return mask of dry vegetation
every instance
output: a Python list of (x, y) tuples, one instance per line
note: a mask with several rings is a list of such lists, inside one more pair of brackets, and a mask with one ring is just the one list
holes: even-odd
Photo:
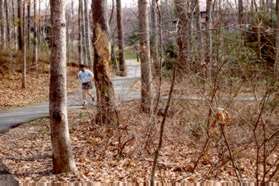
[[(0, 92), (1, 96), (0, 101), (0, 110), (6, 110), (13, 107), (23, 106), (42, 102), (48, 100), (49, 84), (49, 67), (48, 62), (44, 58), (40, 59), (38, 72), (34, 71), (30, 63), (27, 72), (27, 85), (26, 89), (21, 89), (21, 81), (22, 75), (20, 69), (21, 65), (17, 64), (15, 56), (8, 56), (9, 52), (2, 51), (0, 54), (0, 76), (1, 80), (0, 87)], [(68, 90), (69, 92), (73, 91), (79, 87), (77, 78), (76, 73), (77, 75), (78, 68), (74, 67), (68, 67)]]
[[(241, 175), (241, 179), (249, 181), (255, 181), (255, 174), (258, 174), (258, 179), (262, 179), (264, 170), (266, 180), (278, 181), (279, 177), (277, 170), (279, 161), (277, 145), (278, 141), (278, 126), (276, 122), (279, 118), (278, 108), (271, 110), (271, 104), (275, 100), (263, 99), (256, 101), (250, 101), (223, 99), (217, 97), (207, 100), (194, 100), (178, 99), (181, 95), (178, 90), (183, 90), (179, 86), (172, 102), (165, 129), (163, 147), (160, 154), (156, 175), (156, 181), (178, 181), (185, 180), (193, 182), (207, 180), (237, 181), (236, 173)], [(49, 120), (44, 118), (11, 130), (7, 133), (0, 136), (0, 158), (8, 166), (11, 173), (15, 175), (22, 181), (90, 181), (113, 182), (119, 181), (142, 182), (150, 180), (150, 172), (153, 161), (153, 155), (158, 139), (159, 124), (162, 118), (160, 111), (153, 123), (148, 114), (140, 113), (140, 103), (135, 101), (120, 105), (119, 109), (121, 114), (121, 127), (112, 129), (105, 126), (100, 126), (91, 121), (95, 114), (95, 110), (80, 110), (70, 113), (70, 131), (75, 159), (79, 169), (79, 174), (53, 175), (51, 171), (52, 162), (51, 157), (51, 149), (49, 125)], [(160, 108), (164, 109), (164, 101), (160, 103)], [(203, 145), (208, 141), (206, 149)], [(224, 129), (224, 137), (221, 129)], [(260, 145), (260, 151), (256, 152)]]

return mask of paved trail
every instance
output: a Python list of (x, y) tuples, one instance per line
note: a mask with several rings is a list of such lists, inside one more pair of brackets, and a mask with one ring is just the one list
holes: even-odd
[[(22, 108), (19, 108), (5, 112), (0, 112), (0, 133), (9, 130), (9, 128), (17, 126), (19, 124), (31, 121), (40, 118), (45, 117), (49, 115), (49, 111), (48, 102), (45, 102), (40, 104), (31, 106), (27, 106)], [(140, 65), (136, 61), (132, 60), (127, 60), (127, 71), (128, 73), (126, 77), (115, 76), (112, 80), (117, 97), (118, 102), (122, 102), (127, 101), (138, 99), (140, 98), (140, 91), (134, 88), (135, 83), (139, 82), (140, 76)], [(68, 95), (68, 109), (75, 109), (82, 108), (81, 103), (82, 103), (81, 96), (80, 90)], [(177, 97), (179, 98), (174, 97), (173, 99), (179, 99), (193, 101), (204, 101), (208, 99), (203, 97), (189, 96), (185, 96), (183, 97)], [(238, 101), (243, 101), (245, 102), (256, 101), (254, 97), (238, 97), (233, 100)], [(227, 97), (222, 97), (223, 100), (227, 101), (230, 99)], [(165, 99), (168, 97), (164, 96), (160, 99)]]
[[(27, 106), (22, 108), (18, 108), (4, 112), (0, 112), (0, 133), (8, 130), (9, 128), (17, 126), (19, 124), (31, 121), (40, 118), (45, 117), (49, 115), (49, 111), (48, 102), (45, 102), (37, 105)], [(120, 102), (132, 100), (140, 97), (139, 91), (133, 88), (133, 85), (139, 80), (140, 76), (140, 65), (133, 60), (127, 60), (127, 72), (128, 72), (126, 77), (121, 77), (117, 76), (113, 77), (112, 81), (114, 86), (117, 97)], [(68, 95), (68, 109), (75, 109), (82, 108), (81, 103), (81, 90), (80, 90)]]

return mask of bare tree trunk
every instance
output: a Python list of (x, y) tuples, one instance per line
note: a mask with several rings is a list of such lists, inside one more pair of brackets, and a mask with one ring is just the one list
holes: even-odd
[(276, 55), (274, 69), (275, 76), (278, 80), (279, 78), (279, 0), (276, 0), (276, 14), (277, 18), (276, 25)]
[[(74, 6), (74, 0), (71, 0), (71, 20), (69, 22), (69, 29), (71, 25), (71, 32), (68, 34), (70, 34), (70, 38), (75, 38), (75, 32), (76, 34), (75, 30), (76, 26), (75, 28), (75, 22), (73, 21), (75, 17)], [(73, 54), (75, 50), (75, 40), (73, 40), (75, 39), (71, 40), (70, 45), (70, 49), (69, 49)]]
[(118, 116), (118, 112), (116, 108), (115, 99), (115, 95), (113, 86), (110, 77), (110, 69), (109, 65), (110, 59), (110, 49), (109, 32), (107, 18), (107, 0), (94, 0), (94, 3), (92, 3), (93, 21), (93, 34), (94, 55), (95, 57), (93, 70), (94, 68), (95, 81), (97, 97), (97, 111), (96, 122), (103, 124), (114, 126), (119, 124)]
[(88, 0), (84, 0), (84, 20), (85, 36), (85, 45), (87, 57), (88, 65), (91, 67), (93, 67), (92, 54), (91, 40), (90, 33), (90, 28), (89, 17), (88, 4)]
[(187, 1), (181, 0), (175, 0), (175, 6), (178, 20), (177, 27), (177, 35), (178, 55), (178, 63), (177, 61), (178, 69), (178, 75), (181, 76), (186, 73), (189, 69), (189, 65), (187, 61), (188, 51), (187, 47), (188, 35), (188, 29), (187, 29), (189, 25), (188, 24), (188, 6)]
[(9, 10), (8, 1), (6, 0), (4, 2), (5, 6), (5, 10), (6, 24), (6, 39), (9, 46), (11, 44), (9, 44), (11, 39), (10, 34), (10, 21)]
[(189, 64), (189, 68), (192, 63), (193, 63), (195, 58), (194, 53), (194, 49), (193, 34), (194, 34), (193, 30), (194, 16), (196, 5), (195, 0), (190, 0), (187, 5), (188, 9), (188, 24), (187, 28), (188, 32), (187, 37), (188, 41), (187, 42), (187, 60)]
[(42, 28), (41, 17), (41, 1), (38, 1), (38, 18), (39, 16), (38, 23), (38, 28), (37, 32), (38, 44), (39, 48), (40, 48), (42, 40), (41, 33)]
[(70, 24), (70, 16), (69, 9), (66, 8), (66, 45), (67, 51), (66, 53), (67, 65), (70, 61), (70, 51), (71, 53), (70, 48), (70, 40), (69, 42), (70, 38), (70, 34), (69, 30)]
[(89, 65), (88, 56), (87, 50), (86, 47), (87, 47), (86, 45), (86, 41), (85, 28), (86, 30), (85, 25), (85, 17), (84, 8), (85, 4), (84, 6), (84, 1), (82, 0), (80, 0), (80, 7), (81, 13), (80, 11), (81, 21), (81, 26), (82, 42), (82, 48), (83, 52), (84, 64)]
[(241, 25), (243, 24), (243, 1), (242, 0), (238, 0), (238, 22), (240, 26), (241, 29)]
[(149, 27), (148, 14), (148, 10), (147, 6), (148, 4), (147, 0), (138, 0), (139, 23), (139, 29), (140, 47), (140, 51), (141, 71), (141, 106), (143, 111), (146, 112), (150, 112), (151, 110), (151, 100), (152, 96), (151, 79), (150, 56), (150, 44)]
[(49, 111), (50, 115), (51, 137), (53, 157), (53, 170), (55, 174), (66, 172), (72, 172), (76, 171), (75, 163), (73, 157), (70, 141), (70, 138), (68, 124), (67, 105), (66, 72), (66, 31), (65, 8), (65, 0), (50, 0), (51, 14), (52, 32), (51, 45), (51, 55), (50, 78)]
[(212, 36), (212, 0), (206, 0), (206, 27), (205, 42), (205, 59), (206, 71), (206, 75), (210, 80), (212, 77), (212, 54), (213, 49)]
[(195, 12), (194, 13), (196, 29), (196, 38), (198, 53), (198, 60), (201, 64), (204, 63), (203, 58), (204, 54), (202, 36), (201, 24), (200, 19), (201, 21), (200, 14), (200, 9), (199, 0), (195, 0), (196, 6)]
[(13, 35), (14, 47), (17, 48), (17, 38), (16, 23), (16, 19), (15, 10), (16, 12), (15, 8), (15, 4), (14, 6), (15, 2), (14, 2), (15, 0), (10, 1), (12, 2), (12, 18), (13, 22), (12, 20), (13, 31)]
[(37, 4), (36, 0), (34, 0), (33, 5), (33, 10), (34, 8), (33, 13), (34, 14), (33, 21), (33, 27), (34, 31), (33, 29), (34, 36), (33, 41), (34, 39), (33, 43), (34, 47), (33, 45), (33, 58), (32, 62), (34, 66), (35, 64), (35, 69), (37, 72), (38, 68), (38, 48), (37, 43), (38, 43), (37, 39), (38, 41), (37, 34), (38, 36), (37, 31), (37, 23), (38, 25), (37, 18)]
[(5, 27), (5, 23), (4, 8), (4, 4), (3, 0), (0, 0), (0, 26), (1, 42), (1, 48), (6, 48), (6, 42)]
[(20, 64), (21, 62), (22, 66), (22, 88), (24, 89), (26, 86), (26, 50), (25, 46), (24, 31), (24, 14), (25, 16), (24, 9), (25, 11), (24, 5), (22, 1), (23, 0), (18, 0), (18, 59)]
[(83, 25), (82, 10), (83, 12), (82, 0), (79, 0), (78, 18), (79, 30), (78, 29), (79, 36), (79, 44), (78, 48), (79, 52), (79, 63), (81, 64), (85, 64), (85, 59), (84, 61), (85, 57), (84, 51), (83, 48), (84, 50), (83, 35)]
[(31, 30), (31, 0), (28, 0), (27, 5), (27, 34), (26, 32), (27, 36), (27, 49), (29, 55), (30, 53), (29, 54), (31, 46), (31, 44), (30, 46), (31, 40), (30, 36)]
[(150, 39), (151, 47), (150, 46), (151, 51), (152, 67), (153, 76), (158, 77), (160, 73), (159, 70), (160, 70), (159, 57), (159, 50), (158, 52), (159, 46), (159, 40), (158, 33), (159, 35), (158, 22), (158, 15), (156, 1), (158, 0), (152, 0), (151, 3), (151, 35)]
[(124, 53), (124, 45), (123, 30), (122, 15), (122, 11), (121, 0), (116, 0), (117, 12), (117, 18), (118, 42), (118, 50), (119, 66), (120, 76), (126, 76), (127, 74), (126, 66), (125, 62)]

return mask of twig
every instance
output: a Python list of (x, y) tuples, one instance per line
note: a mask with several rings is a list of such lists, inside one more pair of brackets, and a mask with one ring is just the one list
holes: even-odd
[(224, 127), (221, 123), (220, 126), (221, 132), (224, 138), (226, 146), (228, 150), (231, 161), (234, 168), (235, 173), (238, 179), (239, 183), (241, 183), (241, 177), (242, 177), (239, 170), (236, 165), (233, 157), (231, 149), (228, 142), (227, 138), (225, 134)]
[(173, 73), (172, 81), (169, 93), (169, 95), (166, 107), (165, 108), (165, 109), (162, 122), (161, 121), (160, 132), (159, 141), (158, 146), (156, 150), (154, 155), (154, 159), (151, 174), (151, 186), (154, 186), (155, 172), (158, 159), (160, 150), (162, 146), (163, 138), (164, 128), (167, 116), (168, 111), (169, 109), (172, 96), (174, 88), (176, 76), (176, 66), (174, 66)]

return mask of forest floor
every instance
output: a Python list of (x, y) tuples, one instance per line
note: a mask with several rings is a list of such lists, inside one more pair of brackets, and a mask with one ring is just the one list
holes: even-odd
[[(121, 128), (112, 132), (105, 126), (97, 125), (94, 121), (96, 109), (85, 110), (85, 109), (70, 111), (69, 116), (70, 133), (75, 160), (79, 171), (75, 174), (65, 174), (55, 175), (51, 173), (52, 166), (49, 118), (40, 119), (20, 126), (0, 136), (0, 158), (8, 168), (10, 173), (14, 175), (22, 182), (67, 182), (72, 181), (111, 182), (121, 181), (126, 182), (144, 182), (149, 180), (153, 159), (153, 152), (157, 145), (160, 125), (162, 118), (160, 114), (155, 118), (155, 123), (151, 122), (149, 115), (140, 111), (140, 102), (132, 101), (119, 105)], [(211, 130), (213, 135), (211, 144), (200, 161), (194, 173), (191, 172), (206, 139), (202, 125), (195, 125), (205, 119), (207, 107), (196, 101), (174, 101), (171, 107), (170, 115), (167, 119), (163, 145), (158, 162), (156, 181), (169, 182), (185, 181), (194, 182), (209, 180), (221, 181), (236, 181), (235, 171), (232, 165), (224, 142), (221, 138), (217, 128)], [(248, 129), (249, 127), (236, 112), (231, 113), (231, 125), (226, 130), (232, 151), (243, 180), (254, 181), (256, 155), (253, 140)], [(240, 115), (244, 117), (255, 104), (237, 103), (233, 107), (246, 110)], [(269, 169), (276, 161), (278, 155), (277, 150), (269, 154)], [(274, 180), (279, 180), (279, 175), (275, 173)], [(164, 106), (163, 102), (160, 107)]]
[[(33, 105), (47, 100), (49, 92), (49, 66), (45, 60), (40, 59), (38, 68), (38, 72), (31, 68), (33, 66), (30, 64), (28, 65), (26, 81), (26, 88), (22, 90), (22, 74), (20, 69), (20, 65), (13, 62), (17, 59), (10, 59), (7, 53), (0, 53), (0, 76), (1, 80), (0, 87), (0, 96), (1, 94), (0, 103), (0, 111), (8, 110), (12, 108), (18, 107), (22, 107), (28, 105)], [(68, 75), (67, 84), (68, 92), (72, 92), (79, 87), (79, 83), (77, 78), (78, 68), (76, 67), (69, 66), (67, 71)]]

